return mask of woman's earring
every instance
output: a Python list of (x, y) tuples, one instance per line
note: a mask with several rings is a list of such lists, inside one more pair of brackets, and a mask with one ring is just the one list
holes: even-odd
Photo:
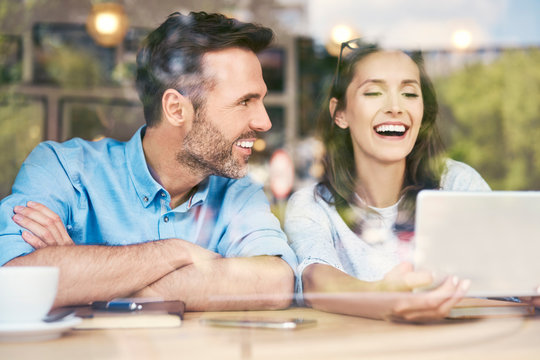
[(344, 118), (341, 112), (338, 112), (334, 118), (334, 121), (337, 126), (343, 129), (347, 129), (349, 127), (348, 123)]

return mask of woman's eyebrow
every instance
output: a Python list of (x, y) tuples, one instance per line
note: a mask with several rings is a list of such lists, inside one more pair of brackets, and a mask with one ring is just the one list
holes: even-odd
[[(386, 84), (387, 82), (386, 80), (380, 79), (367, 79), (361, 83), (358, 87), (361, 87), (369, 83), (382, 84)], [(401, 84), (415, 84), (419, 86), (420, 86), (420, 84), (418, 80), (414, 79), (405, 79), (401, 81)]]
[(381, 79), (367, 79), (358, 86), (361, 87), (366, 84), (369, 83), (383, 84), (387, 82), (386, 81)]
[(402, 84), (413, 84), (420, 85), (418, 80), (414, 79), (407, 79), (402, 81)]

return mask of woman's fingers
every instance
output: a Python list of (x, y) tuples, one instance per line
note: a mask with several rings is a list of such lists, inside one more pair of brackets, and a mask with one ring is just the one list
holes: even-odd
[(389, 272), (385, 276), (383, 280), (383, 285), (381, 290), (386, 291), (409, 291), (413, 289), (430, 285), (433, 281), (433, 277), (431, 273), (426, 272), (414, 271), (414, 268), (412, 264), (407, 262), (402, 262), (396, 266)]
[(415, 322), (421, 322), (438, 320), (442, 319), (448, 315), (453, 307), (463, 298), (470, 285), (470, 280), (465, 280), (459, 281), (454, 277), (449, 277), (439, 287), (432, 291), (424, 293), (414, 294), (408, 294), (397, 302), (390, 314), (389, 319), (394, 320), (398, 319)]
[(404, 282), (407, 287), (411, 290), (418, 288), (424, 287), (432, 284), (433, 280), (433, 276), (430, 272), (425, 272), (413, 271), (405, 274), (404, 278)]

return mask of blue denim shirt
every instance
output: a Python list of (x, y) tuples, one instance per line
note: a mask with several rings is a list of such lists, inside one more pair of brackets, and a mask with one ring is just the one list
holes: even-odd
[(277, 220), (270, 211), (269, 204), (261, 186), (254, 184), (248, 177), (233, 179), (211, 176), (199, 184), (197, 191), (185, 203), (170, 209), (170, 195), (151, 175), (146, 163), (142, 147), (143, 126), (129, 142), (120, 142), (112, 139), (90, 142), (76, 138), (61, 144), (54, 142), (45, 142), (37, 146), (24, 162), (12, 188), (12, 194), (0, 201), (0, 266), (14, 258), (31, 253), (34, 249), (21, 238), (22, 228), (12, 221), (14, 205), (24, 205), (30, 200), (42, 203), (60, 216), (75, 244), (116, 245), (127, 245), (162, 239), (177, 238), (186, 240), (227, 257), (238, 257), (264, 255), (280, 255), (292, 268), (296, 268), (296, 256), (290, 248)]

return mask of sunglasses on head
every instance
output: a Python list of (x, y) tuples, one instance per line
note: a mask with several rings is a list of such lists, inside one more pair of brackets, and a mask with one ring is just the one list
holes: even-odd
[(340, 76), (344, 49), (347, 48), (354, 51), (355, 50), (373, 48), (377, 45), (367, 43), (361, 38), (355, 38), (341, 43), (340, 48), (334, 81), (334, 87), (338, 86)]

